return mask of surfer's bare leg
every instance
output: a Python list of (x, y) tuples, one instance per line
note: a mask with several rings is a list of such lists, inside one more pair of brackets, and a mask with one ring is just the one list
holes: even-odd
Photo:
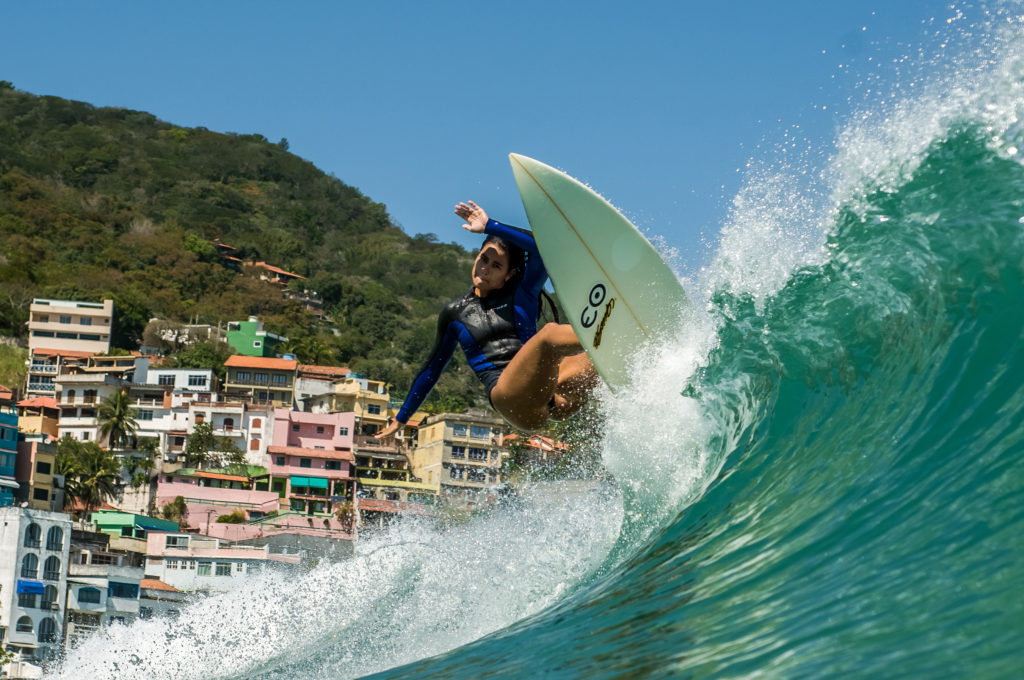
[(578, 354), (566, 358), (560, 363), (558, 379), (549, 414), (550, 419), (563, 420), (578, 411), (587, 401), (591, 392), (597, 385), (599, 377), (589, 357), (584, 351)]
[(551, 402), (560, 383), (560, 366), (565, 358), (580, 354), (583, 349), (570, 325), (548, 323), (521, 348), (503, 372), (491, 394), (492, 405), (511, 423), (520, 429), (535, 430), (544, 427), (549, 419)]

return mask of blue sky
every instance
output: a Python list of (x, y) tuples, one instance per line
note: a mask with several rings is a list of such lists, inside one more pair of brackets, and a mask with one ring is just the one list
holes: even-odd
[(500, 220), (526, 225), (506, 154), (523, 153), (566, 170), (604, 194), (645, 231), (682, 250), (682, 261), (691, 268), (708, 258), (701, 240), (714, 241), (749, 159), (771, 163), (785, 134), (794, 132), (826, 152), (866, 76), (918, 48), (951, 13), (947, 3), (921, 0), (742, 2), (446, 2), (247, 2), (1, 2), (0, 77), (25, 91), (147, 111), (175, 124), (288, 139), (292, 151), (386, 205), (391, 215), (408, 233), (436, 233), (441, 240), (471, 245), (450, 210), (457, 200), (474, 199)]

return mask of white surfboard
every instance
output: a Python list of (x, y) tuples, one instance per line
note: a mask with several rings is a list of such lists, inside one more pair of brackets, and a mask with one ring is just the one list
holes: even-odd
[(614, 392), (630, 383), (630, 364), (637, 351), (646, 343), (666, 337), (680, 327), (682, 314), (688, 304), (685, 293), (677, 278), (650, 243), (624, 216), (602, 197), (570, 176), (536, 160), (516, 154), (510, 154), (510, 161), (533, 233), (561, 304), (580, 340), (604, 381)]

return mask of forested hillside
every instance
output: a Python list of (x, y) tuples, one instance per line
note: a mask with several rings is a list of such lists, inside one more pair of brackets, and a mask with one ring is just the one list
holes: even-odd
[[(201, 128), (179, 128), (148, 113), (28, 94), (0, 80), (0, 334), (24, 338), (29, 305), (33, 297), (115, 301), (114, 346), (135, 350), (149, 318), (216, 323), (259, 315), (270, 331), (288, 336), (301, 361), (343, 365), (392, 382), (400, 395), (432, 344), (437, 313), (444, 302), (466, 291), (472, 256), (458, 245), (438, 243), (433, 235), (409, 236), (392, 223), (384, 206), (291, 153), (285, 140), (273, 144), (260, 135), (220, 134)], [(281, 295), (279, 287), (224, 267), (210, 241), (218, 238), (234, 247), (239, 258), (266, 262), (306, 277), (306, 286), (322, 296), (330, 323), (320, 322)], [(461, 361), (457, 372), (448, 375), (435, 393), (453, 406), (481, 395), (467, 367)]]

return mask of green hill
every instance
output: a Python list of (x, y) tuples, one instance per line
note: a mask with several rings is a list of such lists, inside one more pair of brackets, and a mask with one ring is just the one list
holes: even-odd
[[(384, 206), (287, 151), (287, 142), (271, 143), (260, 135), (220, 134), (201, 128), (181, 128), (142, 112), (28, 94), (0, 80), (0, 334), (24, 338), (29, 305), (33, 297), (116, 301), (115, 347), (136, 349), (149, 318), (216, 323), (259, 315), (269, 331), (287, 335), (300, 360), (325, 364), (338, 363), (394, 383), (398, 394), (405, 389), (432, 344), (437, 313), (442, 304), (466, 291), (472, 255), (457, 245), (438, 243), (433, 235), (408, 236), (391, 221)], [(322, 323), (282, 296), (279, 287), (225, 267), (210, 241), (217, 238), (232, 246), (240, 259), (265, 262), (305, 277), (304, 286), (320, 294), (331, 323)], [(434, 394), (453, 405), (482, 395), (461, 358)]]

